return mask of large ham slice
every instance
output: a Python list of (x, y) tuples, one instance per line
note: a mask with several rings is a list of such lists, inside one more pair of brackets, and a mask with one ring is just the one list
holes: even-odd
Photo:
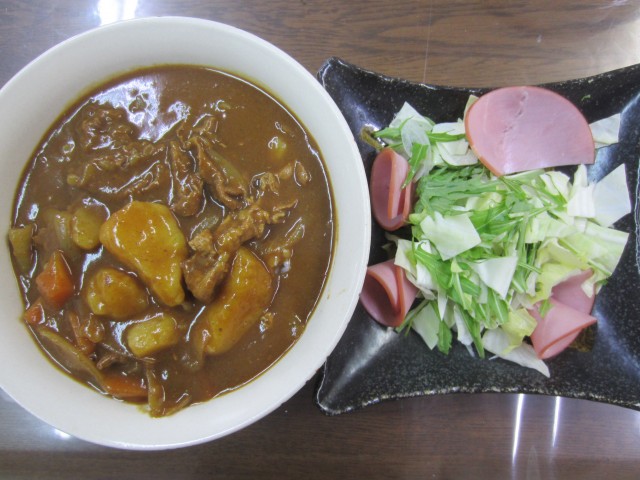
[(531, 336), (532, 344), (539, 358), (544, 359), (552, 357), (560, 353), (572, 343), (583, 329), (596, 322), (596, 318), (590, 315), (595, 299), (595, 291), (589, 296), (583, 290), (581, 286), (592, 274), (592, 270), (587, 270), (571, 277), (553, 288), (550, 300), (552, 306), (542, 318), (537, 308), (529, 311), (539, 323)]
[(379, 153), (374, 161), (371, 174), (370, 189), (373, 216), (380, 226), (387, 231), (393, 231), (403, 226), (411, 210), (412, 205), (413, 183), (404, 188), (401, 188), (409, 171), (409, 165), (406, 159), (389, 148), (385, 148)]
[(363, 288), (360, 297), (360, 301), (369, 314), (378, 322), (387, 326), (396, 327), (401, 324), (416, 297), (418, 289), (408, 281), (403, 269), (395, 265), (393, 259), (385, 262), (368, 267)]
[(593, 163), (595, 159), (594, 141), (587, 121), (582, 114), (571, 102), (555, 92), (540, 87), (522, 86), (496, 89), (482, 96), (470, 108), (465, 118), (465, 129), (470, 146), (483, 164), (497, 176), (540, 168)]

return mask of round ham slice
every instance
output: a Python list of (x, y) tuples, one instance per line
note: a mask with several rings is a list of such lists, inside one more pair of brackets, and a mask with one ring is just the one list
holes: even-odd
[(540, 87), (522, 86), (496, 89), (484, 95), (471, 106), (465, 118), (465, 129), (470, 146), (485, 166), (497, 176), (541, 168), (593, 163), (595, 159), (595, 150), (593, 138), (587, 121), (579, 110), (568, 100), (555, 92)]
[(403, 269), (395, 265), (393, 259), (388, 261), (368, 267), (363, 288), (360, 297), (360, 301), (369, 314), (379, 323), (392, 328), (401, 325), (417, 294), (418, 289), (408, 281)]
[(552, 357), (560, 353), (574, 341), (582, 330), (596, 321), (595, 317), (590, 315), (595, 299), (595, 291), (589, 296), (582, 290), (582, 284), (594, 274), (591, 270), (585, 270), (573, 276), (553, 287), (551, 297), (552, 307), (542, 319), (539, 314), (537, 308), (529, 311), (539, 322), (531, 337), (534, 349), (540, 358), (544, 359)]
[(405, 188), (401, 188), (409, 171), (409, 165), (406, 159), (389, 148), (385, 148), (379, 153), (374, 161), (371, 173), (370, 190), (373, 216), (380, 226), (387, 231), (393, 231), (403, 226), (411, 210), (413, 191), (413, 184), (411, 183)]

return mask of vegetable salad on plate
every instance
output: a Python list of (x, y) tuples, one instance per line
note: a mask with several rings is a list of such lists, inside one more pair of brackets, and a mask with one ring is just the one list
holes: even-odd
[[(382, 324), (400, 331), (411, 328), (420, 335), (428, 347), (447, 354), (454, 340), (463, 343), (471, 355), (499, 357), (550, 375), (544, 360), (563, 352), (585, 328), (597, 322), (591, 313), (596, 294), (616, 269), (629, 235), (614, 228), (615, 222), (631, 211), (624, 164), (596, 183), (589, 182), (585, 164), (594, 163), (596, 149), (618, 142), (619, 114), (588, 125), (578, 110), (558, 94), (536, 87), (512, 87), (493, 91), (479, 99), (472, 96), (459, 120), (437, 124), (406, 103), (386, 128), (363, 133), (366, 140), (380, 151), (373, 165), (371, 177), (372, 210), (376, 221), (389, 232), (401, 229), (399, 234), (387, 233), (392, 253), (390, 261), (370, 266), (360, 300), (373, 318)], [(577, 165), (573, 177), (553, 168), (565, 165)]]

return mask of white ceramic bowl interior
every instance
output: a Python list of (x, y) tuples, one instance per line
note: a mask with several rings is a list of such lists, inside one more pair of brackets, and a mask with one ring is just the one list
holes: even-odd
[(0, 224), (9, 229), (13, 196), (23, 168), (46, 131), (62, 112), (85, 91), (120, 73), (144, 66), (174, 63), (204, 65), (234, 73), (266, 88), (294, 112), (317, 141), (331, 179), (338, 225), (337, 240), (329, 276), (321, 299), (302, 337), (272, 368), (245, 386), (205, 403), (191, 406), (167, 418), (152, 418), (135, 406), (107, 398), (69, 378), (54, 367), (39, 350), (20, 319), (23, 308), (11, 266), (8, 246), (0, 249), (0, 304), (3, 310), (0, 325), (0, 387), (27, 410), (59, 430), (94, 443), (128, 449), (163, 449), (197, 444), (229, 434), (268, 414), (297, 392), (316, 372), (339, 340), (354, 310), (362, 284), (369, 251), (370, 217), (366, 178), (354, 139), (343, 117), (329, 96), (313, 76), (284, 52), (251, 34), (223, 24), (191, 18), (161, 17), (127, 21), (99, 28), (72, 38), (46, 52), (27, 66), (0, 90)]

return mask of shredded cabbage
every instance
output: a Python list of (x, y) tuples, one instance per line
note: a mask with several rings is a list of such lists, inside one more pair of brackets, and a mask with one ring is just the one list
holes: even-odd
[(621, 121), (621, 113), (616, 114), (595, 122), (590, 125), (596, 148), (599, 148), (613, 144), (618, 143), (619, 132)]

